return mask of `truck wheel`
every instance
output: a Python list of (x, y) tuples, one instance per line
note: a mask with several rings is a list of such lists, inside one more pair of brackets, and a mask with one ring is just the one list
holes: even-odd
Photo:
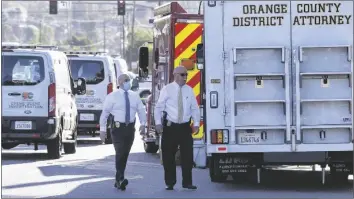
[(159, 147), (159, 146), (154, 143), (144, 143), (144, 149), (146, 153), (156, 153), (158, 151)]
[(20, 144), (12, 143), (4, 143), (1, 145), (3, 149), (11, 149), (19, 145)]
[(53, 139), (48, 141), (47, 145), (47, 149), (48, 155), (50, 159), (59, 159), (61, 157), (62, 147), (62, 136), (61, 138), (62, 131), (62, 127), (60, 124), (59, 129), (59, 131), (57, 136)]
[(225, 182), (228, 176), (227, 175), (223, 176), (225, 175), (216, 175), (214, 171), (214, 162), (213, 157), (211, 157), (208, 162), (209, 166), (209, 175), (211, 182)]
[(74, 132), (74, 138), (75, 142), (73, 143), (66, 143), (62, 144), (64, 145), (64, 150), (65, 154), (74, 154), (76, 153), (77, 139), (77, 132)]
[(77, 143), (75, 140), (75, 143), (66, 143), (62, 144), (64, 145), (64, 150), (65, 154), (74, 154), (76, 153), (76, 149)]

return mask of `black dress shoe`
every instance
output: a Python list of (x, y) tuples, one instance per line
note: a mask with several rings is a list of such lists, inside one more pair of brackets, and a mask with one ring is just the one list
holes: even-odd
[(121, 190), (125, 190), (127, 185), (128, 185), (128, 180), (127, 179), (123, 179), (120, 183), (120, 188)]
[(197, 186), (193, 185), (184, 185), (181, 187), (188, 189), (192, 189), (193, 190), (197, 189)]
[(174, 188), (174, 186), (172, 185), (167, 185), (165, 189), (168, 190), (173, 190)]
[(116, 189), (126, 190), (126, 186), (128, 185), (128, 180), (127, 179), (123, 179), (123, 180), (119, 182), (120, 181), (116, 181), (114, 185), (114, 187), (118, 188)]

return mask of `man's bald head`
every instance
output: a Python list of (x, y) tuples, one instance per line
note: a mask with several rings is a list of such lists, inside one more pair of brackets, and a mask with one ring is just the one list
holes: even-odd
[(173, 72), (174, 76), (174, 79), (177, 84), (181, 86), (184, 86), (182, 85), (186, 84), (187, 78), (187, 72), (186, 68), (182, 66), (179, 66), (175, 68)]
[(187, 71), (185, 67), (181, 66), (178, 66), (174, 69), (173, 74), (183, 73), (187, 73)]
[(125, 82), (130, 81), (130, 77), (126, 74), (121, 74), (118, 78), (118, 83), (120, 87), (122, 87), (124, 83)]

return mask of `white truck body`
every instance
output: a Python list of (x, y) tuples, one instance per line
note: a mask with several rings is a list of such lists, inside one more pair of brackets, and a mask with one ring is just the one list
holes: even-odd
[[(224, 158), (250, 154), (257, 159), (258, 165), (275, 163), (288, 164), (330, 164), (329, 159), (343, 161), (349, 166), (352, 162), (341, 156), (337, 152), (353, 152), (353, 15), (353, 1), (216, 1), (215, 6), (210, 1), (204, 3), (204, 56), (206, 112), (205, 112), (207, 143), (207, 153), (213, 165), (211, 170), (221, 166), (212, 162), (226, 162)], [(222, 174), (231, 174), (241, 172), (236, 169), (223, 169)], [(221, 130), (219, 137), (211, 134), (213, 130)]]

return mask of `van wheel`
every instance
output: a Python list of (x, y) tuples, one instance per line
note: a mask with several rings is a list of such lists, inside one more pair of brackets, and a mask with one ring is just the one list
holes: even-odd
[(48, 155), (50, 159), (59, 159), (61, 157), (62, 147), (62, 136), (61, 138), (62, 132), (62, 127), (60, 124), (59, 129), (59, 131), (57, 136), (53, 139), (48, 141), (47, 145), (47, 149)]
[(157, 145), (154, 143), (144, 143), (144, 149), (146, 153), (155, 153), (157, 152), (159, 148), (158, 145)]
[(64, 145), (64, 150), (65, 154), (74, 154), (76, 153), (77, 141), (77, 132), (74, 132), (74, 136), (73, 134), (75, 142), (73, 143), (66, 143), (62, 144)]

